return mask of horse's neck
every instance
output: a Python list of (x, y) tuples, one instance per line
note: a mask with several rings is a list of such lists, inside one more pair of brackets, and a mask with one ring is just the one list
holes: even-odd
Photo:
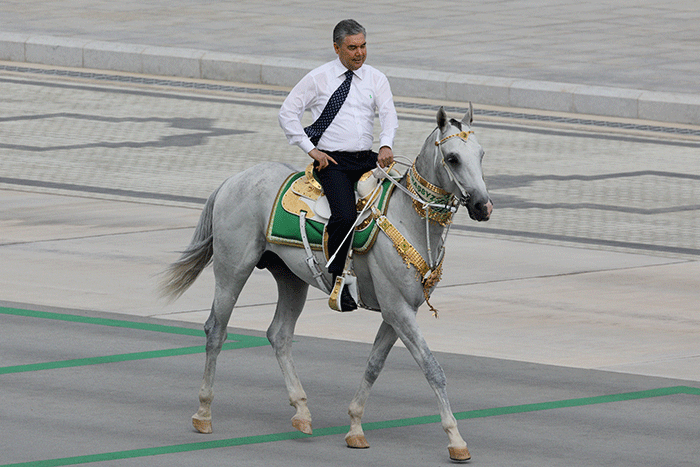
[[(432, 221), (426, 222), (426, 218), (414, 208), (413, 199), (401, 191), (395, 189), (393, 196), (398, 197), (395, 204), (398, 219), (400, 218), (402, 224), (406, 225), (407, 237), (416, 246), (420, 245), (426, 248), (429, 240), (431, 249), (439, 245), (446, 227)], [(423, 179), (436, 186), (440, 187), (440, 181), (436, 174), (437, 161), (436, 142), (439, 135), (439, 128), (436, 128), (427, 138), (415, 163), (416, 170)], [(410, 184), (408, 171), (400, 183), (405, 187)], [(391, 209), (392, 204), (388, 205)]]
[[(427, 228), (432, 248), (438, 245), (444, 231), (444, 227), (432, 221), (429, 222), (429, 227), (426, 226), (426, 221), (425, 217), (419, 214), (414, 207), (413, 199), (401, 190), (395, 189), (392, 195), (392, 199), (388, 207), (390, 220), (395, 223), (404, 236), (417, 248), (423, 249), (427, 247), (427, 241), (426, 230)], [(407, 188), (409, 175), (407, 173), (401, 181), (402, 185)]]
[(439, 186), (440, 183), (436, 173), (437, 157), (438, 153), (435, 143), (438, 139), (439, 133), (439, 128), (436, 128), (427, 138), (415, 162), (416, 169), (421, 176), (427, 181), (434, 185)]

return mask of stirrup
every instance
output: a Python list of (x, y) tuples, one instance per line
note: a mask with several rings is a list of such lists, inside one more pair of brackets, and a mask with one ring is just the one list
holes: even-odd
[(341, 276), (337, 277), (329, 298), (329, 307), (334, 310), (340, 312), (353, 311), (355, 310), (342, 310), (341, 297), (344, 286), (347, 286), (351, 296), (355, 302), (356, 306), (359, 306), (358, 297), (357, 278), (348, 271), (346, 269)]
[(352, 260), (353, 252), (350, 250), (347, 257), (342, 274), (337, 277), (333, 286), (329, 299), (329, 305), (333, 310), (341, 312), (354, 310), (343, 310), (341, 302), (343, 288), (347, 286), (351, 296), (357, 308), (359, 305), (359, 297), (356, 277), (352, 272)]

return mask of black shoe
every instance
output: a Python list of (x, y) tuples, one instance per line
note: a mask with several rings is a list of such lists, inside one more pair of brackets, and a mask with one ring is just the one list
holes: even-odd
[(341, 307), (341, 311), (345, 312), (352, 311), (356, 310), (358, 307), (349, 290), (348, 286), (344, 286), (341, 294), (340, 301)]

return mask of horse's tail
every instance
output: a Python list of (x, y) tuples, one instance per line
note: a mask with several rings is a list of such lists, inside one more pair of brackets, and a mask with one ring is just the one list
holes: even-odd
[(202, 271), (212, 262), (213, 254), (213, 210), (216, 197), (221, 187), (220, 185), (210, 196), (206, 202), (189, 246), (182, 252), (180, 257), (163, 272), (164, 276), (160, 284), (160, 292), (162, 297), (173, 301), (180, 297), (195, 281)]

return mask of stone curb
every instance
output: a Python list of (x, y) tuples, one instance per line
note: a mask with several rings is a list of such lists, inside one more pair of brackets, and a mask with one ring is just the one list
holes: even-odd
[[(685, 124), (700, 124), (700, 95), (649, 91), (461, 74), (432, 71), (411, 70), (397, 67), (386, 67), (381, 69), (390, 79), (393, 93), (397, 96), (412, 97), (461, 102), (473, 101), (480, 104), (636, 119)], [(292, 87), (309, 70), (321, 64), (321, 62), (274, 57), (256, 57), (192, 49), (162, 47), (68, 38), (0, 32), (0, 60), (50, 65), (224, 81)]]

